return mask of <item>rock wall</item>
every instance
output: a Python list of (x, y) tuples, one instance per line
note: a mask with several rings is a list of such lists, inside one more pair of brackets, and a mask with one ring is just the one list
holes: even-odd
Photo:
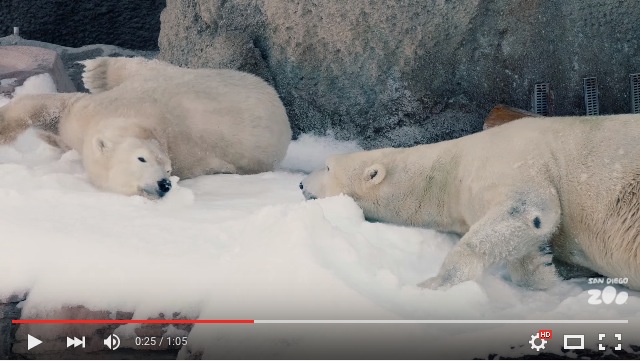
[(165, 0), (140, 0), (134, 1), (102, 0), (63, 1), (57, 0), (0, 0), (0, 36), (6, 36), (12, 34), (14, 26), (18, 26), (22, 36), (30, 39), (57, 44), (69, 47), (78, 47), (91, 44), (107, 44), (119, 46), (130, 49), (149, 50), (157, 50), (157, 40), (160, 27), (159, 14), (165, 6)]
[(23, 301), (26, 297), (25, 293), (20, 295), (15, 295), (5, 298), (0, 298), (0, 359), (8, 359), (11, 353), (12, 346), (15, 341), (15, 335), (17, 330), (17, 326), (12, 324), (12, 320), (20, 318), (21, 312), (18, 306), (19, 302)]
[(321, 0), (270, 1), (266, 0), (167, 0), (167, 6), (161, 15), (160, 58), (182, 66), (226, 67), (252, 72), (270, 81), (279, 91), (288, 110), (295, 134), (302, 132), (323, 133), (330, 129), (340, 139), (359, 139), (364, 147), (404, 146), (453, 138), (481, 129), (484, 116), (497, 102), (530, 110), (533, 85), (539, 82), (550, 82), (554, 95), (555, 115), (583, 114), (582, 77), (598, 76), (602, 114), (629, 112), (629, 73), (640, 72), (640, 6), (634, 1), (590, 0), (543, 1), (539, 0), (484, 0), (454, 1), (432, 0)]

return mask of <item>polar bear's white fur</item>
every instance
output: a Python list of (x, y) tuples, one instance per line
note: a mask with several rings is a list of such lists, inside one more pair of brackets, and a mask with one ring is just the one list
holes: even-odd
[(526, 118), (460, 139), (403, 149), (385, 149), (335, 156), (328, 159), (326, 168), (312, 173), (299, 185), (307, 198), (326, 197), (343, 193), (355, 199), (367, 218), (406, 225), (427, 227), (463, 236), (446, 258), (437, 276), (422, 283), (425, 287), (435, 288), (446, 287), (478, 277), (487, 267), (501, 261), (507, 261), (513, 281), (534, 288), (546, 288), (557, 279), (558, 265), (594, 271), (606, 276), (628, 278), (630, 288), (640, 290), (640, 124), (640, 114), (593, 117)]
[(151, 198), (161, 197), (172, 187), (167, 178), (171, 172), (182, 178), (190, 178), (205, 174), (226, 173), (250, 174), (272, 170), (284, 157), (291, 137), (291, 130), (285, 110), (275, 90), (264, 81), (252, 75), (232, 70), (184, 69), (162, 62), (136, 58), (99, 58), (85, 62), (84, 83), (93, 94), (70, 94), (36, 95), (18, 97), (0, 109), (0, 142), (9, 142), (30, 125), (59, 135), (56, 140), (61, 145), (76, 149), (81, 155), (90, 179), (96, 186), (110, 191), (129, 195), (138, 194)]

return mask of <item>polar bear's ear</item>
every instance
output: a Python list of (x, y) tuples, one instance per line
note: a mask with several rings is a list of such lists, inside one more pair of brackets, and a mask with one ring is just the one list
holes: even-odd
[(108, 152), (111, 147), (111, 143), (107, 140), (103, 138), (97, 136), (94, 140), (94, 145), (97, 151), (102, 154)]
[(386, 175), (386, 170), (383, 165), (377, 163), (365, 169), (363, 176), (364, 181), (369, 184), (376, 185), (380, 183), (384, 179)]

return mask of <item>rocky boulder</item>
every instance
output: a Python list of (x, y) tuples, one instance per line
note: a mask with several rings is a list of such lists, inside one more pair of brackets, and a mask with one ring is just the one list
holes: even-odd
[(640, 72), (640, 8), (633, 2), (617, 2), (597, 0), (538, 1), (524, 0), (443, 1), (439, 0), (359, 1), (328, 0), (318, 1), (299, 0), (281, 1), (251, 0), (169, 0), (161, 16), (160, 58), (182, 66), (197, 67), (227, 67), (252, 72), (272, 82), (282, 96), (296, 134), (303, 132), (323, 133), (329, 130), (342, 139), (358, 139), (364, 147), (404, 146), (453, 138), (481, 129), (484, 117), (495, 104), (502, 103), (526, 110), (530, 109), (534, 83), (548, 82), (553, 90), (555, 115), (583, 114), (582, 77), (598, 76), (602, 114), (629, 112), (629, 73)]

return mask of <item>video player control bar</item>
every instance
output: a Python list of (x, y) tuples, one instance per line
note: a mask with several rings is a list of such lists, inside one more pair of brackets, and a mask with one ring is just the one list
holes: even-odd
[(12, 320), (12, 324), (629, 324), (628, 320), (545, 320), (262, 320), (240, 319), (196, 319), (192, 320), (182, 319), (159, 319), (137, 320), (107, 319), (82, 320), (80, 319), (66, 320), (60, 319), (22, 319), (18, 320)]

